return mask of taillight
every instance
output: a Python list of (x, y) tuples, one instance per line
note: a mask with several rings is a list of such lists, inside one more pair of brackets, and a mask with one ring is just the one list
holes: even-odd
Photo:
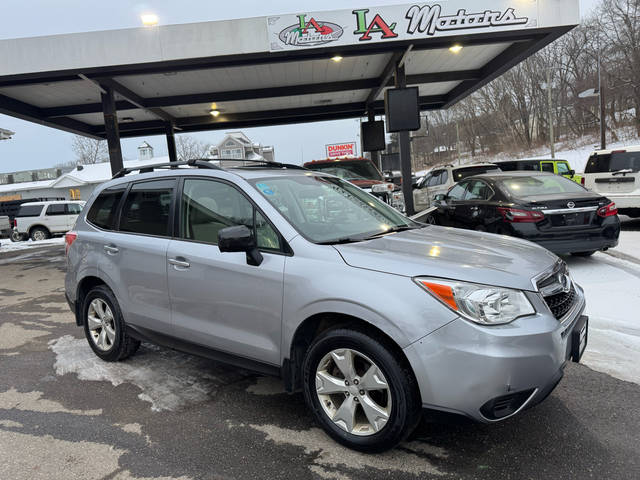
[(14, 228), (17, 228), (17, 219), (13, 219), (11, 222), (11, 226)]
[(502, 215), (505, 221), (512, 223), (535, 223), (540, 221), (544, 219), (544, 213), (537, 211), (532, 211), (509, 208), (499, 207), (498, 210)]
[(617, 215), (618, 214), (618, 210), (615, 203), (613, 202), (608, 205), (600, 208), (597, 212), (597, 215), (604, 218)]
[(65, 251), (67, 255), (69, 253), (68, 252), (70, 248), (73, 243), (77, 238), (77, 232), (72, 231), (65, 233)]
[(586, 181), (585, 177), (582, 177), (581, 180), (581, 185), (584, 186), (585, 186), (586, 182)]

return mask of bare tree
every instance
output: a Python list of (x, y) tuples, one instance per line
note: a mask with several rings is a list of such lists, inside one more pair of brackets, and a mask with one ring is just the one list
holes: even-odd
[(211, 146), (198, 140), (192, 136), (188, 135), (176, 135), (176, 149), (178, 160), (183, 161), (194, 159), (200, 159), (208, 156)]
[(104, 140), (99, 140), (77, 135), (72, 139), (72, 149), (76, 157), (76, 163), (86, 165), (100, 163), (108, 161), (109, 155), (108, 156), (107, 142)]

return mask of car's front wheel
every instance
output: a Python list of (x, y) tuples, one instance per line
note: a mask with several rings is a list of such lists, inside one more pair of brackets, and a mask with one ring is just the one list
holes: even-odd
[(103, 360), (111, 362), (123, 360), (134, 354), (139, 347), (140, 342), (134, 339), (127, 334), (123, 317), (117, 301), (111, 290), (103, 284), (93, 288), (86, 296), (83, 305), (83, 317), (85, 334), (89, 344), (95, 354)]
[(374, 338), (360, 331), (342, 328), (324, 332), (311, 344), (304, 361), (304, 391), (305, 399), (316, 420), (330, 436), (347, 447), (365, 452), (380, 452), (394, 447), (412, 433), (420, 419), (421, 403), (416, 381), (406, 362), (383, 340)]

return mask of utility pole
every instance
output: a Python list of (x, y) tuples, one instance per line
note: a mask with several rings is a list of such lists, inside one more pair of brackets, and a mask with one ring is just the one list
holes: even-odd
[(457, 146), (456, 144), (457, 155), (458, 165), (461, 165), (461, 159), (460, 144), (460, 140), (459, 123), (457, 119), (456, 121), (456, 128)]
[(606, 150), (606, 113), (605, 108), (606, 104), (605, 102), (604, 83), (602, 79), (601, 54), (600, 48), (598, 48), (598, 86), (599, 96), (600, 118), (601, 149)]
[(551, 153), (551, 158), (555, 160), (555, 138), (554, 134), (553, 111), (553, 101), (552, 97), (551, 76), (551, 68), (547, 68), (547, 81), (548, 103), (548, 109), (549, 134)]

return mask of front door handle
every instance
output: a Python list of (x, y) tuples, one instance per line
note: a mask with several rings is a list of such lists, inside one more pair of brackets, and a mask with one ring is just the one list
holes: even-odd
[(186, 269), (190, 268), (190, 263), (182, 260), (176, 259), (169, 259), (169, 264), (173, 265), (177, 269)]
[(117, 255), (115, 254), (119, 253), (119, 249), (117, 247), (109, 245), (104, 245), (104, 251), (108, 254), (113, 255)]

